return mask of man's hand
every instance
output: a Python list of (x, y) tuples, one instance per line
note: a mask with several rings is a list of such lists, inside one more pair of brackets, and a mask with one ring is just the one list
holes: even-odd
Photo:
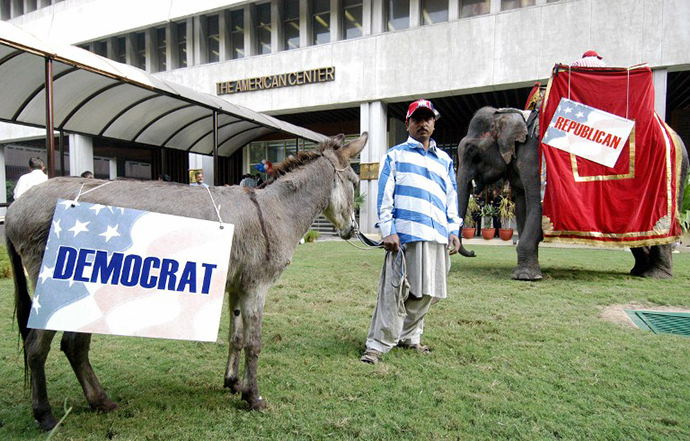
[(459, 237), (456, 235), (453, 234), (449, 235), (449, 254), (452, 255), (458, 253), (461, 243)]
[(400, 246), (400, 241), (399, 236), (395, 233), (388, 236), (384, 237), (383, 241), (384, 249), (387, 251), (397, 252), (399, 250)]

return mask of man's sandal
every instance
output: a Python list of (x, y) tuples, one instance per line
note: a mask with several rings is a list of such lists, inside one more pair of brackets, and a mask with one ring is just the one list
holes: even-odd
[(361, 362), (372, 364), (375, 364), (379, 362), (381, 357), (383, 354), (382, 352), (372, 349), (366, 349), (366, 350), (360, 359)]
[(426, 345), (416, 344), (404, 343), (400, 342), (397, 346), (404, 349), (409, 349), (414, 350), (419, 353), (422, 354), (426, 355), (430, 353), (430, 348)]

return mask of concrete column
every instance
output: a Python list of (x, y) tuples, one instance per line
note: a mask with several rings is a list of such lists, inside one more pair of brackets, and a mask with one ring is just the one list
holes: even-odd
[[(360, 131), (369, 131), (369, 139), (365, 147), (360, 156), (360, 163), (378, 163), (383, 155), (387, 152), (388, 148), (387, 137), (387, 109), (386, 104), (381, 101), (360, 104)], [(378, 220), (377, 207), (378, 180), (367, 180), (360, 182), (360, 193), (366, 193), (366, 198), (365, 202), (360, 209), (360, 225), (361, 229), (365, 234), (370, 233), (379, 233), (375, 225)]]
[(668, 69), (657, 69), (653, 71), (653, 78), (655, 93), (655, 110), (656, 112), (662, 120), (666, 121), (666, 101), (667, 93)]
[(421, 0), (410, 0), (410, 28), (418, 27), (422, 24), (421, 9), (422, 8), (421, 4)]
[(70, 176), (79, 176), (85, 171), (94, 171), (93, 144), (92, 138), (81, 135), (71, 134), (69, 137), (69, 150), (70, 172)]
[(283, 36), (283, 2), (278, 0), (271, 0), (271, 7), (271, 53), (277, 53), (284, 49)]
[(387, 0), (372, 0), (371, 28), (371, 34), (376, 35), (384, 32), (386, 28), (385, 6), (384, 3)]
[(227, 11), (222, 11), (218, 13), (219, 27), (219, 61), (222, 62), (231, 59), (229, 48), (229, 44), (228, 27), (229, 27)]
[(342, 0), (330, 0), (330, 9), (331, 13), (330, 18), (330, 41), (333, 42), (342, 40), (343, 36), (342, 25)]
[(157, 36), (155, 28), (151, 28), (145, 31), (145, 42), (146, 64), (146, 72), (155, 72), (157, 69), (158, 60), (156, 48), (157, 44)]
[(245, 6), (244, 12), (245, 34), (245, 57), (257, 55), (258, 51), (258, 48), (255, 23), (256, 9), (255, 3)]
[(311, 45), (312, 41), (311, 22), (311, 3), (307, 0), (300, 0), (300, 47), (303, 48)]
[[(6, 176), (5, 153), (5, 146), (0, 144), (0, 203), (7, 203), (6, 192)], [(0, 216), (4, 217), (6, 213), (6, 208), (0, 208)]]
[(186, 22), (186, 27), (187, 49), (187, 66), (194, 66), (195, 55), (198, 51), (197, 50), (194, 43), (194, 27), (195, 23), (193, 18), (188, 18)]
[(493, 14), (500, 12), (501, 8), (501, 0), (490, 0), (490, 13)]
[(176, 56), (177, 41), (176, 41), (174, 29), (175, 25), (172, 23), (168, 23), (165, 28), (166, 42), (165, 56), (166, 58), (166, 66), (168, 71), (175, 69), (177, 61)]
[(449, 21), (459, 20), (460, 16), (460, 0), (449, 0)]
[(117, 171), (117, 159), (115, 158), (110, 158), (109, 161), (109, 179), (113, 180), (117, 179), (118, 176)]
[(363, 0), (363, 7), (362, 28), (363, 36), (372, 35), (372, 4), (373, 0)]
[(187, 42), (188, 48), (193, 47), (192, 61), (194, 65), (199, 65), (205, 63), (205, 50), (206, 42), (204, 37), (205, 21), (200, 15), (193, 18), (193, 38)]

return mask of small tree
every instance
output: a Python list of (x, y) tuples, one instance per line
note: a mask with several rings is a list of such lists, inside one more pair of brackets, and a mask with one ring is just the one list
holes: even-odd
[(497, 211), (495, 207), (490, 204), (487, 204), (482, 207), (481, 211), (481, 215), (483, 219), (482, 224), (483, 222), (482, 228), (495, 228), (493, 225), (493, 218), (497, 215)]
[(468, 204), (464, 219), (464, 223), (463, 228), (475, 228), (475, 221), (474, 216), (480, 209), (476, 201), (472, 195), (469, 196)]
[(515, 218), (515, 203), (508, 198), (509, 197), (502, 196), (498, 210), (498, 215), (501, 219), (501, 224), (503, 228), (510, 228), (509, 225), (511, 221)]

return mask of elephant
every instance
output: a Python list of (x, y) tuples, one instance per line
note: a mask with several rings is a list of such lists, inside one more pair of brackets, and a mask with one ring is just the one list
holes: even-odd
[[(538, 119), (535, 112), (531, 113), (512, 108), (500, 109), (484, 107), (475, 113), (469, 124), (467, 134), (458, 145), (458, 162), (457, 180), (459, 213), (464, 216), (472, 189), (473, 180), (478, 192), (501, 179), (508, 179), (512, 190), (519, 238), (517, 246), (517, 265), (512, 274), (514, 280), (538, 280), (542, 278), (538, 255), (538, 245), (543, 240), (542, 217)], [(632, 248), (635, 264), (630, 273), (636, 276), (663, 278), (672, 278), (672, 246), (670, 244), (636, 248)], [(680, 182), (684, 182), (688, 172), (688, 155), (683, 144)], [(474, 252), (466, 250), (461, 244), (461, 255), (472, 256)], [(678, 191), (678, 207), (682, 206), (683, 190)]]

